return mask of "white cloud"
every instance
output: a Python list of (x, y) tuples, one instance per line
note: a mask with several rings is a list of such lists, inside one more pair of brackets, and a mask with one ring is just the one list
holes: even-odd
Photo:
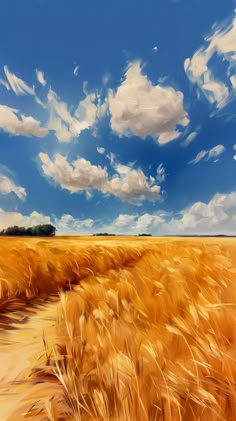
[(82, 100), (79, 104), (77, 109), (75, 113), (75, 116), (84, 124), (88, 126), (86, 128), (91, 126), (95, 123), (97, 115), (97, 107), (94, 103), (97, 98), (95, 94), (93, 93), (91, 94), (87, 94), (87, 95), (84, 100)]
[(156, 54), (158, 50), (158, 48), (159, 47), (155, 46), (154, 45), (153, 50)]
[(182, 144), (182, 146), (187, 146), (194, 141), (198, 134), (198, 132), (196, 131), (194, 131), (190, 133)]
[(110, 165), (111, 163), (112, 167), (115, 162), (116, 157), (114, 153), (112, 152), (108, 153), (106, 156), (110, 161)]
[(135, 215), (121, 214), (114, 220), (112, 225), (116, 228), (119, 228), (117, 229), (124, 227), (133, 226), (134, 220), (138, 217)]
[(149, 200), (154, 201), (160, 199), (161, 194), (159, 186), (153, 183), (152, 177), (147, 177), (141, 169), (135, 169), (129, 166), (118, 164), (114, 164), (115, 174), (110, 177), (106, 168), (94, 165), (89, 161), (82, 158), (77, 159), (70, 164), (61, 154), (55, 154), (54, 161), (50, 159), (48, 155), (40, 152), (39, 157), (42, 163), (42, 169), (44, 174), (62, 187), (73, 193), (80, 191), (88, 191), (95, 189), (105, 194), (111, 194), (119, 198), (124, 201), (139, 203), (145, 200)]
[[(208, 42), (208, 47), (202, 47), (195, 53), (191, 59), (187, 58), (184, 64), (185, 72), (192, 83), (196, 83), (209, 102), (216, 105), (219, 110), (229, 103), (235, 94), (236, 82), (236, 74), (235, 70), (236, 60), (236, 18), (234, 18), (232, 24), (225, 28), (219, 27), (214, 29), (214, 33), (204, 39)], [(224, 62), (228, 61), (227, 80), (227, 85), (223, 80), (217, 79), (214, 75), (214, 70), (211, 65), (210, 61), (214, 54), (221, 56)]]
[(36, 76), (38, 81), (42, 86), (46, 86), (46, 82), (47, 83), (45, 79), (43, 71), (37, 70), (36, 68)]
[[(48, 116), (47, 129), (54, 131), (59, 142), (70, 143), (74, 138), (78, 137), (83, 130), (91, 128), (95, 123), (97, 119), (103, 117), (107, 111), (108, 107), (108, 103), (107, 100), (103, 101), (99, 92), (90, 93), (86, 91), (85, 98), (80, 101), (76, 109), (72, 112), (69, 106), (59, 98), (55, 92), (50, 87), (47, 92), (47, 101), (46, 105), (36, 94), (35, 87), (31, 87), (25, 82), (17, 76), (9, 71), (8, 67), (4, 65), (4, 70), (6, 75), (7, 81), (0, 80), (0, 84), (4, 85), (7, 89), (12, 89), (16, 95), (24, 95), (28, 94), (33, 96), (35, 102), (48, 111)], [(35, 69), (36, 75), (38, 81), (42, 86), (46, 86), (47, 83), (45, 79), (43, 71)], [(78, 65), (75, 70), (78, 71)], [(22, 121), (24, 117), (22, 116)]]
[(24, 200), (26, 197), (27, 196), (25, 188), (16, 185), (12, 179), (11, 179), (7, 176), (3, 174), (0, 174), (0, 194), (7, 195), (11, 193), (15, 193), (18, 198), (22, 200)]
[(166, 174), (165, 169), (163, 165), (163, 163), (161, 163), (157, 168), (157, 174), (156, 181), (161, 184), (162, 183), (164, 182), (166, 178)]
[(169, 232), (184, 233), (189, 234), (193, 233), (204, 234), (236, 234), (236, 230), (235, 226), (236, 220), (235, 216), (236, 214), (236, 191), (229, 194), (216, 194), (207, 204), (202, 202), (197, 202), (188, 208), (182, 211), (180, 219), (174, 218), (162, 227)]
[(50, 111), (50, 116), (48, 121), (47, 126), (49, 130), (54, 130), (57, 138), (61, 142), (68, 143), (74, 138), (80, 135), (81, 131), (89, 128), (94, 125), (97, 117), (97, 106), (93, 103), (96, 99), (96, 94), (88, 94), (85, 99), (80, 102), (74, 114), (69, 111), (67, 104), (59, 99), (54, 91), (50, 89), (48, 93), (48, 103)]
[(223, 145), (218, 145), (216, 146), (210, 150), (209, 149), (208, 155), (206, 159), (209, 160), (209, 159), (213, 159), (221, 155), (226, 149)]
[(203, 159), (208, 153), (208, 151), (204, 150), (203, 150), (199, 152), (193, 160), (189, 161), (189, 164), (193, 164), (195, 165)]
[(111, 224), (107, 224), (99, 228), (95, 221), (89, 218), (83, 220), (75, 218), (71, 215), (62, 215), (60, 218), (47, 216), (34, 211), (29, 215), (23, 215), (17, 212), (7, 212), (0, 208), (0, 230), (13, 225), (26, 226), (30, 226), (39, 224), (50, 223), (56, 226), (59, 232), (66, 233), (88, 233), (96, 231), (107, 231), (119, 234), (136, 234), (145, 232), (160, 235), (191, 235), (195, 234), (202, 235), (226, 234), (231, 235), (236, 235), (236, 192), (232, 192), (228, 194), (221, 194), (217, 193), (208, 203), (197, 202), (187, 208), (183, 209), (180, 213), (172, 217), (166, 213), (162, 212), (138, 214), (120, 214)]
[(0, 85), (4, 86), (8, 91), (11, 89), (8, 83), (6, 83), (8, 82), (2, 79), (0, 79)]
[(11, 88), (17, 96), (18, 95), (27, 95), (27, 94), (35, 96), (35, 88), (33, 87), (31, 87), (25, 82), (14, 74), (10, 72), (7, 66), (5, 64), (4, 68), (5, 74), (9, 84)]
[(236, 160), (236, 155), (235, 156), (234, 154), (233, 159)]
[(97, 147), (97, 152), (100, 154), (104, 154), (106, 150), (104, 149), (106, 148), (101, 147)]
[(64, 215), (60, 218), (55, 218), (53, 221), (58, 230), (58, 231), (63, 232), (70, 233), (70, 232), (74, 233), (83, 231), (87, 232), (93, 225), (93, 219), (89, 218), (82, 220), (74, 218), (71, 214), (67, 214), (65, 215)]
[(233, 150), (236, 151), (236, 144), (233, 145)]
[(28, 215), (27, 216), (17, 212), (8, 212), (0, 208), (0, 229), (4, 229), (10, 226), (18, 225), (19, 226), (25, 226), (27, 227), (39, 224), (44, 224), (51, 223), (51, 221), (50, 217), (46, 216), (43, 215), (35, 211)]
[(88, 218), (83, 220), (75, 218), (71, 215), (67, 214), (63, 215), (59, 218), (51, 216), (44, 215), (35, 211), (28, 215), (24, 215), (18, 212), (8, 212), (0, 208), (0, 229), (4, 229), (10, 226), (14, 226), (15, 225), (28, 227), (40, 224), (53, 224), (57, 229), (57, 233), (73, 233), (71, 234), (80, 233), (85, 233), (90, 232), (94, 222), (91, 218)]
[(42, 128), (39, 121), (30, 116), (25, 116), (19, 113), (19, 111), (11, 108), (4, 105), (0, 105), (0, 128), (9, 133), (15, 135), (23, 135), (28, 137), (33, 136), (41, 138), (48, 134), (48, 129)]
[(141, 169), (134, 169), (131, 167), (125, 166), (117, 163), (114, 167), (117, 173), (110, 180), (108, 183), (107, 193), (108, 192), (120, 198), (121, 200), (131, 202), (140, 202), (146, 200), (150, 200), (152, 201), (159, 200), (161, 196), (160, 191), (160, 187), (155, 184), (154, 186), (151, 179), (145, 175)]
[(107, 170), (99, 166), (92, 165), (90, 161), (80, 158), (74, 161), (70, 164), (66, 159), (66, 158), (59, 154), (56, 154), (53, 162), (46, 153), (40, 153), (39, 157), (42, 163), (42, 168), (45, 175), (51, 178), (62, 187), (73, 193), (91, 188), (102, 190), (102, 188), (107, 182)]
[(93, 196), (91, 192), (87, 190), (85, 193), (87, 201), (88, 200), (90, 200)]
[(74, 68), (73, 73), (75, 77), (77, 77), (79, 72), (79, 67), (81, 66), (78, 65)]
[(236, 191), (228, 194), (216, 194), (208, 203), (198, 202), (183, 210), (178, 214), (170, 218), (170, 215), (164, 213), (158, 212), (152, 214), (148, 213), (141, 215), (137, 215), (121, 214), (108, 226), (101, 228), (119, 234), (136, 234), (144, 232), (159, 235), (213, 235), (221, 234), (236, 235)]
[(151, 233), (156, 233), (165, 221), (158, 213), (154, 214), (144, 213), (146, 214), (140, 215), (136, 214), (132, 215), (124, 214), (119, 215), (107, 228), (109, 232), (113, 232), (119, 234), (128, 234)]
[(144, 138), (151, 136), (161, 144), (164, 144), (179, 137), (182, 133), (176, 129), (177, 125), (184, 127), (189, 123), (188, 115), (183, 106), (183, 93), (171, 87), (163, 87), (160, 85), (154, 85), (148, 80), (147, 76), (143, 75), (140, 62), (135, 62), (131, 64), (126, 72), (124, 80), (115, 93), (110, 89), (108, 98), (109, 108), (111, 115), (111, 124), (112, 130), (122, 136), (129, 136), (132, 134)]
[(102, 78), (102, 82), (104, 86), (106, 86), (110, 80), (111, 77), (109, 73), (105, 73), (103, 77)]
[[(195, 165), (205, 158), (206, 162), (207, 161), (211, 159), (215, 159), (221, 155), (226, 149), (223, 145), (219, 144), (211, 149), (209, 151), (205, 150), (200, 151), (197, 155), (193, 160), (189, 161), (189, 164), (193, 164)], [(219, 161), (217, 160), (218, 161), (213, 161), (215, 162)]]

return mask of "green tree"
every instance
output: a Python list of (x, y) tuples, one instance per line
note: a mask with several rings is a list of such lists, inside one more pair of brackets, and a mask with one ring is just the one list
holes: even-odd
[(32, 227), (25, 228), (25, 227), (12, 226), (5, 229), (0, 232), (0, 235), (11, 236), (54, 236), (56, 232), (56, 227), (50, 224), (39, 224), (41, 225), (36, 225)]

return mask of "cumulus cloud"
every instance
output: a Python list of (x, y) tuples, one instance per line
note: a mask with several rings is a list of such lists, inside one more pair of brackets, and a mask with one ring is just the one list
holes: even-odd
[(15, 193), (18, 198), (22, 200), (26, 199), (26, 195), (27, 196), (25, 188), (16, 185), (12, 179), (11, 179), (7, 176), (3, 174), (0, 174), (0, 194), (5, 195), (7, 195), (11, 193)]
[[(198, 49), (191, 59), (187, 58), (184, 63), (184, 68), (189, 80), (193, 83), (197, 84), (200, 90), (211, 104), (215, 104), (217, 109), (220, 109), (227, 105), (234, 96), (236, 87), (236, 73), (235, 69), (236, 63), (236, 18), (234, 18), (231, 24), (226, 27), (214, 27), (214, 33), (204, 39), (209, 44), (205, 47)], [(212, 67), (211, 60), (215, 53), (222, 57), (223, 61), (228, 63), (227, 78), (227, 84), (223, 79), (221, 80), (214, 75), (214, 68)]]
[(92, 165), (91, 162), (83, 158), (80, 158), (74, 161), (70, 164), (65, 157), (59, 154), (55, 154), (54, 161), (50, 159), (48, 155), (44, 153), (40, 153), (39, 157), (42, 163), (42, 167), (44, 174), (52, 179), (62, 187), (73, 193), (91, 188), (101, 190), (103, 185), (105, 185), (107, 181), (107, 169), (100, 166)]
[(18, 95), (27, 95), (27, 94), (35, 96), (35, 89), (34, 87), (30, 87), (28, 84), (18, 77), (13, 73), (11, 73), (6, 65), (4, 67), (4, 71), (8, 82), (11, 88), (17, 96)]
[(38, 81), (42, 86), (46, 86), (46, 82), (47, 83), (45, 79), (43, 71), (37, 70), (36, 68), (36, 76)]
[(155, 233), (164, 221), (162, 217), (157, 214), (152, 214), (146, 213), (142, 215), (135, 215), (121, 214), (113, 221), (111, 229), (115, 232), (119, 234), (136, 234), (145, 232), (146, 233)]
[(92, 227), (94, 222), (91, 218), (83, 219), (74, 218), (72, 215), (68, 214), (63, 215), (59, 218), (54, 216), (50, 216), (44, 215), (35, 211), (28, 215), (24, 215), (18, 212), (8, 212), (0, 208), (0, 229), (4, 229), (7, 227), (16, 225), (28, 227), (40, 224), (53, 224), (57, 229), (57, 233), (84, 233), (89, 232)]
[(236, 151), (236, 144), (233, 145), (233, 150)]
[(140, 202), (146, 200), (150, 200), (152, 201), (159, 200), (161, 196), (160, 190), (160, 186), (154, 184), (153, 180), (145, 175), (141, 169), (134, 169), (131, 167), (119, 164), (115, 164), (114, 168), (117, 174), (114, 175), (108, 182), (107, 192), (112, 194), (120, 198), (121, 200), (131, 202)]
[(141, 62), (134, 62), (129, 67), (125, 74), (125, 79), (117, 89), (116, 92), (109, 91), (108, 101), (111, 118), (111, 126), (112, 130), (122, 136), (136, 135), (143, 139), (150, 135), (161, 144), (167, 143), (177, 138), (181, 135), (181, 131), (177, 130), (177, 126), (187, 127), (189, 120), (188, 115), (184, 108), (183, 103), (184, 96), (182, 92), (178, 91), (171, 87), (164, 87), (160, 85), (153, 85), (149, 79), (142, 73)]
[(100, 154), (104, 154), (106, 150), (104, 149), (106, 148), (101, 147), (97, 147), (97, 152)]
[(30, 116), (25, 116), (22, 114), (20, 114), (18, 110), (9, 107), (4, 105), (0, 105), (0, 128), (9, 133), (15, 135), (23, 135), (28, 137), (33, 136), (41, 138), (48, 134), (48, 130), (42, 127), (41, 126), (39, 121)]
[(59, 154), (55, 155), (54, 160), (51, 160), (48, 155), (40, 152), (39, 157), (41, 161), (43, 173), (63, 188), (73, 193), (81, 191), (88, 191), (95, 189), (105, 194), (111, 194), (119, 198), (124, 201), (130, 202), (139, 203), (145, 200), (149, 200), (154, 201), (160, 199), (161, 195), (160, 188), (155, 182), (152, 177), (147, 177), (141, 169), (135, 169), (131, 166), (122, 165), (118, 163), (114, 164), (114, 169), (115, 173), (110, 177), (106, 169), (100, 166), (94, 165), (89, 161), (83, 158), (79, 158), (71, 163), (68, 162), (66, 158)]
[(75, 218), (71, 215), (70, 214), (66, 214), (59, 218), (55, 218), (53, 221), (58, 230), (58, 231), (62, 232), (71, 233), (69, 232), (75, 233), (79, 231), (80, 232), (84, 232), (82, 231), (88, 232), (89, 230), (93, 225), (93, 219), (89, 218), (83, 220)]
[(204, 159), (206, 161), (213, 159), (213, 160), (219, 157), (226, 149), (223, 145), (219, 144), (211, 149), (209, 151), (205, 150), (200, 151), (197, 155), (193, 160), (189, 161), (189, 164), (193, 164), (195, 165)]
[(141, 215), (135, 214), (120, 214), (108, 227), (109, 231), (119, 234), (137, 234), (143, 232), (159, 235), (213, 235), (221, 234), (236, 235), (236, 191), (228, 194), (221, 194), (217, 193), (208, 203), (197, 202), (173, 216), (172, 217), (166, 213), (157, 212), (152, 214), (146, 213)]
[(204, 234), (236, 234), (236, 216), (236, 191), (229, 194), (217, 194), (207, 203), (197, 202), (188, 208), (182, 211), (180, 219), (174, 218), (167, 223), (167, 224), (162, 227), (169, 232), (184, 233), (189, 234), (193, 233)]
[(33, 212), (29, 215), (22, 215), (21, 213), (15, 212), (8, 212), (0, 208), (0, 229), (3, 229), (10, 226), (16, 225), (21, 226), (25, 226), (27, 227), (39, 224), (44, 224), (51, 223), (51, 221), (50, 217), (41, 214), (35, 211)]

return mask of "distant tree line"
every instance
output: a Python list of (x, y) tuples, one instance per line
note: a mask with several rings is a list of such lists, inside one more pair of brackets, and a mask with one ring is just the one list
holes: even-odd
[[(116, 236), (116, 234), (108, 233), (106, 232), (102, 233), (98, 232), (100, 233), (94, 233), (93, 236)], [(153, 235), (149, 233), (140, 233), (142, 234), (138, 234), (138, 236), (143, 236), (150, 237)]]
[(25, 228), (27, 227), (11, 226), (1, 231), (0, 230), (0, 235), (3, 236), (54, 236), (56, 232), (56, 227), (50, 224), (45, 224), (41, 225), (36, 225), (31, 227)]
[(111, 234), (106, 232), (104, 233), (96, 233), (92, 235), (94, 236), (114, 236), (117, 234)]

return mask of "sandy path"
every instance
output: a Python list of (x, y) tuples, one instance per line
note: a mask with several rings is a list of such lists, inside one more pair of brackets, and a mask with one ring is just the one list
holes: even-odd
[[(14, 325), (19, 328), (15, 330), (4, 330), (0, 331), (0, 421), (7, 421), (11, 419), (16, 419), (10, 416), (22, 405), (25, 395), (29, 392), (29, 388), (35, 387), (28, 384), (30, 383), (17, 383), (17, 381), (25, 379), (30, 369), (35, 366), (39, 366), (40, 361), (36, 358), (44, 353), (43, 332), (45, 333), (49, 346), (54, 342), (56, 331), (55, 326), (57, 311), (57, 300), (51, 303), (37, 309), (37, 313), (30, 317), (29, 321), (23, 325)], [(25, 418), (19, 413), (17, 417), (17, 421)]]

